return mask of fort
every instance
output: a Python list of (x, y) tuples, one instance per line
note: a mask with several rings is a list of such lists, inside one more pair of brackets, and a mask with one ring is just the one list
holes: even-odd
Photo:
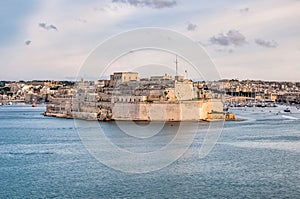
[(189, 121), (212, 120), (217, 120), (224, 119), (222, 97), (220, 93), (213, 93), (206, 89), (203, 82), (194, 82), (183, 77), (185, 76), (178, 76), (172, 77), (166, 74), (161, 76), (154, 76), (147, 78), (140, 78), (137, 72), (114, 72), (108, 80), (88, 81), (81, 80), (80, 82), (77, 82), (74, 94), (72, 98), (68, 98), (52, 99), (52, 104), (47, 106), (45, 114), (47, 116), (74, 118), (89, 120), (116, 120), (171, 121)]

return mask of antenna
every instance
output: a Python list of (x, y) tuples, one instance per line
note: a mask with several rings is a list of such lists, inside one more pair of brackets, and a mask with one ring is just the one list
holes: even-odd
[(179, 63), (177, 58), (177, 54), (176, 57), (175, 61), (176, 67), (176, 76), (178, 76), (178, 63)]

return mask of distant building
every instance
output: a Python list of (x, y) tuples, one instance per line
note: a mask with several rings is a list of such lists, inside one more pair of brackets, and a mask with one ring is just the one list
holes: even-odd
[(139, 81), (138, 74), (137, 72), (115, 72), (114, 74), (110, 76), (110, 86), (115, 86), (122, 83), (132, 81)]

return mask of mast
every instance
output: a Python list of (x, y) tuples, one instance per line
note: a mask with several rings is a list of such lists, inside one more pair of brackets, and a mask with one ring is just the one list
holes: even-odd
[(177, 58), (177, 54), (176, 57), (175, 61), (176, 67), (176, 76), (178, 76), (178, 63), (179, 63)]

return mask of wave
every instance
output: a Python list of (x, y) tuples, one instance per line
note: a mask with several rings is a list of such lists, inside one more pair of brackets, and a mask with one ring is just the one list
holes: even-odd
[(282, 115), (282, 117), (287, 119), (294, 120), (299, 120), (300, 118), (290, 116), (284, 115)]
[(230, 145), (236, 147), (247, 148), (266, 149), (284, 150), (287, 151), (296, 152), (300, 153), (300, 143), (299, 141), (287, 142), (281, 141), (283, 142), (223, 142), (219, 144), (223, 144)]
[(55, 153), (53, 152), (7, 152), (2, 154), (15, 155), (51, 155)]
[(244, 136), (237, 138), (238, 140), (245, 141), (300, 141), (300, 136), (294, 135), (280, 135), (276, 136), (273, 135), (269, 136)]

